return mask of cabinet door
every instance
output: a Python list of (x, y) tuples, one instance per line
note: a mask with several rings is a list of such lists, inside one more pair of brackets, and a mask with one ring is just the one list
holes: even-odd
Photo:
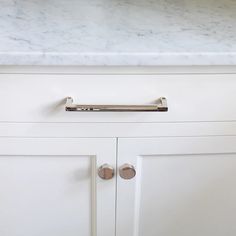
[(115, 232), (115, 177), (107, 181), (97, 177), (97, 167), (105, 163), (115, 166), (116, 160), (116, 144), (115, 139), (59, 139), (23, 138), (19, 139), (11, 138), (0, 138), (0, 236), (7, 236), (112, 236)]
[(117, 190), (118, 194), (117, 203), (117, 236), (127, 235), (132, 236), (210, 236), (236, 236), (236, 226), (235, 222), (236, 216), (236, 137), (189, 137), (187, 138), (170, 138), (120, 139), (118, 145), (118, 166), (122, 166), (125, 162), (132, 165), (136, 168), (136, 176), (130, 180), (122, 179), (119, 175)]

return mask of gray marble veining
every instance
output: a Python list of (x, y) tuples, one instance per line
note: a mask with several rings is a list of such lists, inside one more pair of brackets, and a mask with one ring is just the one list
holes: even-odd
[(236, 65), (236, 0), (0, 0), (0, 65), (135, 65)]

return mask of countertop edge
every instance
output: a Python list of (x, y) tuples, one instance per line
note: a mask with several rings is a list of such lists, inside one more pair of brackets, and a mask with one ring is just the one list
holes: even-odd
[(236, 65), (236, 52), (225, 52), (213, 53), (209, 52), (187, 53), (140, 53), (93, 53), (95, 52), (87, 53), (70, 53), (38, 52), (0, 52), (0, 65), (9, 66), (19, 65), (26, 66), (34, 65), (45, 66), (45, 65), (52, 66), (190, 66), (194, 65), (199, 66), (224, 65)]

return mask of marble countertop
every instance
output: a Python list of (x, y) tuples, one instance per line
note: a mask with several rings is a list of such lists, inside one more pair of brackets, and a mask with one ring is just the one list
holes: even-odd
[(157, 65), (236, 65), (236, 0), (0, 0), (0, 65), (93, 65), (97, 66), (110, 65), (134, 66)]

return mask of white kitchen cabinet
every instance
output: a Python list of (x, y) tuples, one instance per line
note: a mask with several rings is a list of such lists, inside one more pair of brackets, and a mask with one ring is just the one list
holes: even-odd
[(116, 162), (116, 143), (115, 139), (66, 139), (0, 138), (0, 235), (3, 236), (71, 236), (91, 236), (95, 235), (100, 236), (110, 236), (115, 235), (115, 179), (103, 180), (97, 176), (97, 168), (101, 165), (107, 162), (114, 167)]
[(118, 167), (126, 163), (133, 165), (136, 170), (136, 176), (129, 180), (118, 177), (117, 186), (117, 236), (127, 235), (132, 236), (155, 236), (159, 235), (164, 236), (210, 236), (208, 235), (220, 236), (224, 235), (233, 236), (236, 234), (236, 227), (235, 223), (236, 213), (236, 206), (235, 202), (236, 196), (236, 137), (190, 137), (178, 138), (129, 138), (120, 139), (118, 145)]
[[(133, 71), (129, 72), (109, 69), (107, 73), (105, 69), (90, 73), (79, 69), (57, 68), (33, 68), (27, 72), (18, 68), (0, 73), (0, 236), (150, 236), (235, 236), (236, 198), (236, 120), (235, 92), (236, 84), (236, 70), (214, 70), (207, 72), (196, 68), (173, 70), (169, 72), (147, 68), (142, 73)], [(73, 97), (73, 105), (114, 105), (147, 107), (157, 103), (158, 98), (165, 97), (167, 101), (168, 111), (156, 112), (92, 112), (88, 109), (80, 112), (66, 109), (66, 97)], [(103, 164), (108, 164), (106, 175), (114, 169), (114, 175), (106, 179), (99, 177), (99, 169)]]
[[(52, 236), (76, 235), (91, 236), (96, 235), (100, 236), (115, 235), (115, 228), (117, 236), (127, 235), (136, 236), (149, 236), (160, 235), (164, 236), (211, 235), (219, 236), (224, 235), (233, 236), (236, 232), (234, 221), (236, 214), (236, 207), (235, 203), (236, 191), (234, 187), (236, 183), (236, 137), (230, 136), (223, 136), (219, 137), (189, 137), (145, 138), (118, 138), (118, 142), (113, 138), (0, 138), (0, 233), (4, 236), (24, 236), (39, 235)], [(105, 180), (98, 177), (97, 173), (98, 168), (107, 162), (117, 170), (117, 175), (111, 179)], [(119, 169), (125, 164), (130, 164), (136, 172), (136, 176), (130, 179), (124, 179), (120, 176)]]

